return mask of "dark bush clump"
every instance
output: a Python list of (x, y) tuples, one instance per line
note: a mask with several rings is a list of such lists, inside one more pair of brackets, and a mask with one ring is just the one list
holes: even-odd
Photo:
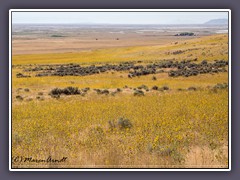
[(24, 76), (22, 73), (17, 73), (16, 76), (18, 78), (20, 78)]
[(152, 80), (156, 80), (158, 79), (154, 76), (153, 75)]
[(68, 88), (64, 88), (62, 91), (63, 94), (68, 95), (73, 95), (80, 94), (80, 89), (79, 91), (78, 87), (66, 87)]
[(29, 92), (30, 90), (27, 88), (24, 89), (25, 92)]
[(94, 89), (94, 90), (97, 94), (101, 94), (101, 90), (99, 89)]
[(154, 86), (153, 85), (152, 90), (158, 90), (158, 86)]
[(61, 95), (62, 91), (63, 90), (59, 88), (55, 88), (51, 90), (50, 95)]
[(191, 32), (181, 32), (183, 33), (175, 34), (175, 36), (194, 36), (195, 34)]
[(51, 37), (64, 37), (66, 36), (56, 34), (52, 34), (54, 35), (51, 35)]
[(22, 101), (23, 99), (23, 97), (19, 95), (18, 96), (17, 94), (16, 99)]
[(106, 94), (105, 95), (109, 94), (109, 91), (106, 89), (105, 88), (102, 92), (102, 94)]
[(118, 87), (116, 91), (118, 92), (120, 92), (123, 91), (119, 88)]
[(195, 87), (189, 87), (188, 90), (191, 91), (196, 91), (198, 89)]
[(75, 95), (80, 94), (80, 89), (79, 91), (78, 87), (68, 87), (63, 89), (57, 88), (52, 89), (54, 90), (50, 90), (52, 91), (48, 94), (53, 95), (59, 95), (63, 94), (68, 95)]
[(163, 85), (162, 90), (169, 90), (169, 87), (168, 86), (164, 86)]
[(103, 94), (108, 95), (110, 92), (106, 89), (102, 90), (98, 89), (94, 89), (97, 93), (98, 94)]
[(21, 73), (17, 73), (16, 76), (18, 78), (23, 78), (30, 77), (32, 76), (25, 75)]
[(134, 95), (135, 96), (144, 96), (144, 92), (141, 90), (135, 90)]

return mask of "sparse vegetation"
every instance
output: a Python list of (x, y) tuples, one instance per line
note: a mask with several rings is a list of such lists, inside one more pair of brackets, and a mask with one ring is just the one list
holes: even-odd
[(194, 36), (196, 35), (192, 32), (181, 32), (183, 33), (175, 34), (175, 36)]
[(53, 34), (53, 35), (50, 36), (52, 37), (65, 37), (65, 36), (57, 34)]
[(16, 76), (18, 78), (25, 78), (30, 77), (30, 76), (22, 74), (23, 73), (17, 73)]
[(43, 96), (45, 94), (42, 92), (38, 92), (39, 97), (40, 96)]

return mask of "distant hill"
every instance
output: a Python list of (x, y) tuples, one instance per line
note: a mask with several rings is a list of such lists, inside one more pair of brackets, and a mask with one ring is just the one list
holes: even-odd
[(228, 20), (226, 19), (213, 19), (211, 20), (204, 23), (205, 24), (228, 24)]

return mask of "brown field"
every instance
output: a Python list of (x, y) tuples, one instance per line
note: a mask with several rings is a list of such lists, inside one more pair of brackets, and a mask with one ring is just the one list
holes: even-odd
[[(161, 37), (157, 38), (153, 37), (142, 37), (136, 36), (134, 37), (129, 34), (125, 36), (117, 36), (109, 37), (108, 34), (103, 34), (106, 36), (101, 36), (98, 41), (93, 38), (48, 38), (40, 39), (36, 38), (30, 39), (21, 39), (13, 40), (13, 55), (22, 54), (34, 54), (55, 53), (74, 52), (78, 52), (96, 49), (101, 49), (113, 47), (120, 47), (137, 46), (160, 45), (164, 45), (171, 42), (176, 41), (181, 41), (182, 39), (178, 37)], [(119, 37), (120, 40), (116, 40), (115, 37)], [(185, 38), (188, 39), (190, 38)]]
[[(147, 27), (140, 28), (142, 29), (137, 28), (133, 30), (129, 29), (121, 29), (116, 27), (112, 28), (99, 28), (91, 30), (87, 29), (82, 30), (81, 28), (72, 30), (69, 33), (68, 29), (63, 29), (60, 33), (52, 30), (47, 30), (43, 29), (43, 32), (36, 32), (27, 34), (23, 33), (13, 34), (13, 39), (12, 43), (13, 47), (12, 55), (23, 54), (60, 53), (69, 52), (79, 52), (89, 50), (110, 48), (117, 47), (144, 46), (160, 45), (164, 45), (186, 40), (200, 37), (213, 34), (216, 29), (208, 28), (210, 29), (198, 30), (194, 29), (197, 36), (188, 37), (190, 36), (183, 37), (173, 36), (179, 32), (177, 31), (172, 31), (172, 32), (167, 29), (161, 30), (143, 29)], [(63, 37), (50, 37), (55, 34), (63, 34)], [(185, 28), (179, 31), (180, 32), (190, 30)]]

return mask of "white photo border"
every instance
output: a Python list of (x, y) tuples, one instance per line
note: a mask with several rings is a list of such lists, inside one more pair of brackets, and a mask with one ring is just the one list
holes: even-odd
[[(9, 12), (9, 171), (231, 171), (231, 10), (229, 9), (10, 9)], [(228, 128), (228, 168), (12, 168), (12, 109), (12, 12), (228, 12), (228, 71), (228, 81), (229, 85), (228, 94), (228, 123), (229, 121)]]

